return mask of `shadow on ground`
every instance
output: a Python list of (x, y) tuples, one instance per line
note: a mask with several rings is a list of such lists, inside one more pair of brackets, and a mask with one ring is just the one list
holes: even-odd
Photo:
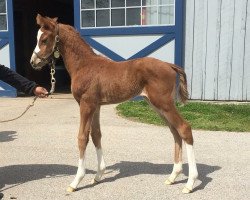
[[(144, 174), (161, 175), (168, 175), (171, 173), (173, 165), (171, 164), (155, 164), (147, 162), (136, 162), (122, 161), (120, 162), (108, 167), (106, 171), (111, 171), (106, 173), (112, 173), (112, 171), (116, 171), (120, 173), (112, 177), (106, 178), (105, 178), (99, 183), (112, 182), (118, 179)], [(201, 184), (197, 186), (194, 190), (195, 191), (204, 189), (208, 183), (212, 182), (212, 178), (207, 176), (209, 175), (216, 171), (221, 169), (221, 167), (217, 166), (211, 166), (203, 164), (197, 164), (197, 167), (199, 172), (199, 176), (198, 178), (201, 182)], [(184, 163), (183, 168), (183, 172), (187, 177), (188, 175), (188, 165)], [(95, 186), (91, 184), (77, 189), (79, 190), (87, 188), (94, 187)], [(175, 182), (175, 184), (182, 183), (186, 183), (187, 179), (183, 180), (182, 180)]]
[[(78, 167), (66, 165), (48, 164), (38, 164), (34, 165), (14, 165), (12, 166), (0, 167), (0, 192), (27, 182), (47, 178), (60, 177), (72, 175), (76, 174), (77, 168)], [(114, 171), (120, 172), (113, 177), (105, 178), (100, 183), (111, 182), (120, 179), (134, 176), (143, 174), (162, 175), (167, 175), (171, 173), (173, 165), (171, 164), (155, 164), (147, 162), (136, 162), (123, 161), (107, 167), (106, 173), (111, 173)], [(222, 168), (218, 166), (211, 166), (203, 164), (197, 164), (198, 169), (199, 173), (199, 179), (202, 183), (196, 187), (195, 190), (201, 190), (205, 188), (207, 184), (211, 182), (212, 178), (207, 176)], [(188, 165), (184, 163), (183, 167), (183, 171), (186, 176), (188, 175)], [(77, 189), (80, 190), (87, 188), (93, 187), (95, 186), (91, 184)], [(92, 170), (86, 170), (86, 174), (95, 174), (96, 172)], [(186, 183), (187, 179), (175, 182), (175, 184), (182, 183)], [(6, 184), (11, 187), (4, 188)]]
[(17, 135), (15, 134), (18, 132), (14, 131), (0, 131), (0, 142), (9, 142), (15, 140)]
[[(67, 176), (72, 175), (76, 173), (77, 167), (73, 166), (66, 165), (48, 164), (37, 164), (33, 165), (15, 165), (3, 167), (0, 167), (0, 191), (3, 191), (16, 186), (30, 181), (43, 179), (45, 178), (49, 178)], [(5, 185), (10, 185), (10, 187), (5, 188), (4, 189)], [(87, 172), (93, 173), (95, 172), (88, 171)]]

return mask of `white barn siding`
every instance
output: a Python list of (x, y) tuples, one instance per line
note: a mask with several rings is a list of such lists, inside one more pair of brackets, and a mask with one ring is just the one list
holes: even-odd
[[(204, 94), (203, 99), (212, 100), (214, 100), (217, 95), (217, 88), (218, 64), (219, 56), (220, 42), (219, 44), (220, 38), (220, 18), (221, 0), (219, 1), (211, 1), (207, 0), (206, 2), (207, 8), (207, 14), (209, 17), (207, 18), (206, 37), (206, 47), (207, 51), (206, 52), (205, 73), (203, 91)], [(213, 51), (210, 50), (213, 49)]]
[(194, 30), (193, 52), (192, 83), (191, 88), (191, 92), (190, 94), (196, 99), (201, 99), (203, 94), (203, 84), (204, 76), (203, 78), (204, 72), (204, 63), (205, 59), (204, 56), (206, 53), (206, 39), (205, 41), (206, 31), (205, 29), (206, 25), (206, 15), (205, 10), (206, 12), (205, 5), (205, 1), (195, 1), (194, 8), (194, 27), (200, 27)]
[(231, 81), (230, 93), (229, 99), (234, 100), (242, 99), (243, 95), (243, 89), (242, 85), (243, 81), (244, 61), (244, 56), (245, 52), (244, 45), (245, 41), (246, 25), (246, 16), (247, 0), (243, 0), (242, 3), (236, 3), (235, 1), (235, 9), (234, 26), (233, 51), (232, 60)]
[(249, 57), (250, 43), (250, 13), (249, 0), (205, 0), (201, 1), (189, 0), (186, 3), (185, 39), (185, 69), (188, 79), (188, 87), (191, 99), (212, 100), (234, 100), (243, 101), (250, 100), (249, 89), (250, 91), (250, 61)]
[(250, 4), (248, 1), (247, 7), (247, 11), (248, 15), (246, 17), (246, 33), (248, 33), (249, 34), (245, 34), (244, 40), (245, 40), (244, 45), (244, 49), (245, 55), (244, 53), (243, 74), (243, 82), (243, 100), (249, 100), (250, 98), (250, 82), (249, 84), (250, 76), (250, 33)]
[(187, 77), (188, 86), (188, 90), (191, 95), (192, 91), (192, 68), (191, 66), (193, 62), (193, 55), (194, 31), (193, 26), (194, 28), (194, 0), (189, 0), (187, 4), (186, 5), (186, 16), (185, 21), (186, 19), (185, 36), (185, 70)]

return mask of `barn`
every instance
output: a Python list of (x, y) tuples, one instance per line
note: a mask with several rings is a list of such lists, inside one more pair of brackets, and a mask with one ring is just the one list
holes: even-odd
[[(59, 17), (59, 22), (69, 24), (75, 27), (84, 39), (92, 46), (96, 53), (106, 56), (116, 61), (121, 61), (148, 56), (153, 57), (176, 64), (184, 68), (187, 74), (190, 99), (205, 100), (216, 100), (249, 101), (250, 97), (250, 4), (248, 0), (206, 0), (200, 1), (188, 0), (70, 0), (0, 0), (0, 63), (5, 65), (31, 80), (49, 88), (50, 78), (48, 67), (38, 73), (31, 68), (29, 61), (36, 42), (37, 25), (35, 19), (37, 13), (46, 16)], [(61, 59), (56, 64), (57, 91), (65, 91), (69, 90), (70, 80)], [(0, 81), (0, 96), (16, 97), (17, 93), (15, 89)]]

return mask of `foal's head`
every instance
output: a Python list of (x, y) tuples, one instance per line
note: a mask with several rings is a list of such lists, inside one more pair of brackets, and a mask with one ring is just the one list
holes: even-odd
[(34, 69), (40, 69), (44, 66), (49, 63), (54, 55), (54, 52), (56, 49), (57, 42), (59, 41), (58, 33), (58, 29), (57, 18), (42, 17), (39, 13), (36, 18), (37, 24), (41, 27), (38, 31), (37, 38), (37, 44), (32, 55), (30, 62)]

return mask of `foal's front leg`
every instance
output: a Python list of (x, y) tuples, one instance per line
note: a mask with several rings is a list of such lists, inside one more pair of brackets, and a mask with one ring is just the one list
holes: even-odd
[(80, 105), (80, 125), (78, 137), (78, 144), (80, 156), (79, 157), (78, 168), (77, 173), (73, 181), (70, 185), (67, 190), (69, 192), (74, 192), (76, 189), (78, 185), (85, 175), (85, 153), (87, 145), (89, 140), (89, 136), (91, 124), (94, 112), (95, 112), (96, 106), (92, 103), (88, 103), (83, 100), (81, 100)]
[(106, 166), (103, 155), (102, 147), (101, 143), (101, 139), (102, 135), (101, 136), (100, 121), (100, 106), (98, 106), (94, 114), (91, 126), (91, 134), (92, 140), (96, 148), (97, 158), (98, 163), (97, 172), (94, 179), (93, 179), (92, 183), (95, 184), (100, 182), (103, 175), (105, 171), (106, 167)]

